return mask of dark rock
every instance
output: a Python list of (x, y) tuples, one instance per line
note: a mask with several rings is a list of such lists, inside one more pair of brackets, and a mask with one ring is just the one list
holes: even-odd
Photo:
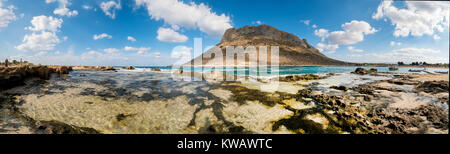
[(136, 68), (132, 66), (126, 66), (128, 67), (123, 67), (123, 69), (132, 70), (134, 70)]
[(53, 121), (42, 121), (36, 122), (35, 129), (36, 129), (38, 133), (53, 134), (99, 134), (99, 132), (94, 129), (85, 127), (79, 127), (52, 120)]
[(116, 119), (117, 121), (121, 121), (127, 118), (136, 115), (134, 114), (121, 114), (123, 113), (116, 115)]
[(449, 93), (449, 82), (447, 81), (427, 81), (417, 86), (416, 90), (419, 91), (423, 91), (423, 92), (435, 94), (445, 92)]
[(357, 69), (353, 72), (352, 73), (356, 74), (363, 75), (375, 73), (378, 71), (374, 68), (373, 68), (369, 70), (367, 70), (363, 68), (355, 68)]
[(336, 89), (339, 90), (345, 91), (349, 90), (349, 88), (344, 86), (331, 86), (330, 88)]

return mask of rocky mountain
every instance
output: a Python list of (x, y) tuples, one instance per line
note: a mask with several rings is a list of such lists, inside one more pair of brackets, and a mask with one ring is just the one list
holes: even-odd
[[(310, 45), (305, 39), (301, 39), (297, 36), (277, 29), (268, 25), (260, 25), (258, 26), (245, 26), (239, 29), (233, 28), (228, 29), (223, 36), (221, 42), (215, 46), (222, 50), (223, 57), (227, 57), (225, 52), (227, 46), (241, 46), (245, 48), (249, 46), (255, 46), (259, 55), (258, 46), (267, 46), (268, 56), (270, 53), (270, 46), (279, 46), (279, 66), (298, 66), (335, 65), (349, 65), (349, 63), (332, 59), (319, 52), (319, 50)], [(251, 66), (263, 61), (258, 59), (256, 61), (252, 58), (246, 57), (246, 62), (242, 62), (226, 61), (221, 58), (215, 57), (214, 51), (219, 51), (211, 49), (194, 59), (203, 58), (202, 62), (204, 66), (214, 66), (220, 64), (229, 66), (232, 65), (236, 65), (240, 66), (247, 65)], [(193, 60), (183, 65), (194, 64)], [(269, 60), (266, 60), (266, 63), (271, 64), (270, 55)], [(208, 59), (205, 55), (211, 55)], [(223, 63), (219, 63), (221, 59)]]

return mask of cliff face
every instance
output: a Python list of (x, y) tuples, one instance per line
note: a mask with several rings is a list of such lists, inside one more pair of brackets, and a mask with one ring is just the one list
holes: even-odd
[[(225, 50), (227, 46), (241, 46), (245, 48), (249, 46), (254, 46), (257, 48), (260, 46), (267, 46), (269, 54), (270, 52), (270, 46), (279, 46), (279, 62), (280, 66), (301, 65), (347, 65), (348, 63), (332, 59), (325, 56), (307, 42), (306, 39), (301, 39), (297, 36), (277, 29), (271, 26), (265, 25), (258, 26), (246, 26), (239, 29), (233, 28), (228, 29), (223, 36), (221, 42), (217, 45), (222, 51), (223, 56), (226, 56)], [(221, 63), (217, 61), (223, 59), (219, 58), (215, 58), (213, 56), (210, 58), (203, 58), (203, 66), (213, 66)], [(251, 66), (257, 64), (257, 62), (239, 62), (235, 63), (230, 61), (224, 61), (220, 64), (231, 66), (229, 65), (247, 65)], [(202, 58), (203, 55), (211, 55), (212, 50), (208, 50), (196, 59)], [(193, 59), (192, 61), (191, 61), (183, 65), (188, 65), (193, 64)], [(271, 63), (270, 59), (266, 61), (269, 65)], [(263, 60), (257, 60), (260, 62)]]

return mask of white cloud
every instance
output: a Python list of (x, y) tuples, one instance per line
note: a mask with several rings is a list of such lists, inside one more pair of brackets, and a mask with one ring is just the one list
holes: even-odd
[(159, 20), (164, 20), (164, 22), (170, 25), (176, 25), (188, 28), (196, 28), (212, 37), (220, 38), (226, 30), (232, 27), (230, 18), (224, 14), (218, 15), (210, 9), (211, 8), (202, 3), (198, 4), (191, 2), (186, 5), (183, 1), (175, 0), (135, 0), (138, 7), (139, 6), (146, 6), (148, 12), (152, 19)]
[(326, 52), (329, 54), (333, 54), (337, 52), (333, 50), (331, 51)]
[(362, 52), (364, 51), (360, 49), (356, 49), (356, 48), (352, 46), (348, 46), (348, 48), (347, 49), (352, 52)]
[(86, 10), (88, 10), (92, 9), (92, 7), (88, 5), (82, 5), (82, 8)]
[(120, 0), (117, 2), (113, 1), (103, 2), (100, 4), (100, 7), (105, 14), (113, 19), (115, 19), (116, 14), (116, 10), (120, 10), (121, 9), (121, 5)]
[(71, 5), (72, 4), (68, 1), (70, 0), (46, 0), (46, 3), (50, 3), (57, 2), (59, 3), (59, 7), (56, 9), (55, 9), (53, 13), (57, 15), (64, 16), (66, 16), (71, 17), (76, 16), (78, 15), (78, 11), (76, 10), (71, 11), (71, 10), (67, 8), (67, 7)]
[(103, 34), (97, 34), (99, 35), (95, 34), (93, 37), (93, 39), (96, 40), (107, 38), (107, 39), (111, 39), (112, 37), (112, 36), (105, 33), (101, 33)]
[(34, 55), (35, 56), (39, 57), (42, 56), (46, 55), (48, 52), (44, 51), (42, 51)]
[(185, 63), (191, 60), (192, 59), (191, 56), (192, 48), (185, 46), (177, 46), (172, 50), (171, 57), (179, 60), (176, 63), (175, 61), (175, 65), (180, 65)]
[(449, 27), (449, 3), (444, 2), (430, 1), (405, 1), (407, 8), (403, 9), (399, 9), (393, 5), (393, 1), (383, 1), (378, 7), (377, 12), (373, 14), (372, 18), (376, 19), (380, 19), (385, 17), (389, 19), (394, 26), (395, 24), (395, 29), (393, 35), (397, 37), (401, 36), (404, 37), (411, 35), (414, 36), (433, 35), (435, 32), (435, 30), (442, 32), (444, 27)]
[(79, 15), (78, 14), (78, 11), (74, 10), (75, 11), (71, 11), (67, 8), (58, 8), (54, 10), (54, 14), (56, 14), (62, 16), (66, 16), (70, 17)]
[(134, 42), (138, 41), (134, 38), (135, 37), (130, 36), (129, 37), (128, 35), (127, 40)]
[[(16, 16), (13, 10), (14, 8), (14, 6), (12, 5), (7, 8), (2, 8), (2, 5), (0, 5), (0, 29), (8, 26), (12, 21), (16, 20)], [(0, 4), (1, 4), (1, 0), (0, 0)]]
[(395, 46), (395, 45), (399, 46), (403, 44), (400, 42), (391, 41), (390, 44), (391, 46)]
[(439, 53), (442, 51), (432, 49), (422, 48), (403, 48), (399, 49), (396, 49), (388, 52), (380, 53), (371, 53), (359, 55), (355, 55), (349, 56), (347, 57), (351, 58), (346, 60), (357, 62), (361, 62), (382, 63), (395, 63), (399, 61), (401, 61), (407, 63), (415, 62), (417, 61), (422, 62), (424, 61), (428, 63), (448, 63), (448, 55), (447, 57), (437, 56), (437, 53)]
[(315, 30), (314, 33), (315, 35), (322, 38), (322, 43), (329, 35), (329, 34), (328, 30), (324, 29), (317, 29), (319, 30)]
[(317, 49), (321, 52), (325, 50), (335, 50), (339, 48), (339, 45), (335, 44), (325, 44), (321, 42), (322, 43), (318, 43), (317, 45)]
[(26, 29), (33, 31), (49, 31), (54, 32), (58, 31), (61, 26), (63, 22), (63, 20), (62, 19), (54, 18), (55, 17), (40, 15), (42, 16), (37, 16), (33, 17), (32, 22), (31, 20), (32, 26), (33, 27), (27, 27)]
[(441, 38), (437, 35), (433, 35), (433, 39), (435, 40), (439, 40)]
[(174, 43), (186, 42), (188, 39), (188, 37), (184, 35), (180, 34), (172, 29), (170, 28), (164, 28), (160, 27), (157, 32), (157, 39), (164, 42), (176, 42)]
[(262, 23), (262, 22), (258, 20), (259, 21), (253, 21), (252, 24), (261, 25)]
[(313, 26), (312, 24), (312, 28), (315, 28), (313, 29), (317, 28), (317, 26), (315, 23)]
[[(326, 29), (318, 29), (314, 30), (314, 34), (319, 37), (321, 37), (321, 42), (317, 44), (317, 47), (319, 51), (330, 50), (335, 50), (339, 48), (339, 45), (347, 45), (354, 44), (360, 42), (364, 40), (364, 35), (372, 34), (376, 32), (377, 32), (377, 30), (371, 27), (368, 23), (364, 21), (359, 21), (353, 20), (350, 22), (348, 22), (341, 25), (343, 29), (343, 31), (336, 31), (330, 32)], [(328, 40), (328, 44), (324, 43), (327, 38)], [(358, 51), (360, 50), (355, 50)]]
[(51, 32), (43, 31), (38, 34), (35, 32), (34, 32), (30, 35), (28, 35), (28, 34), (24, 36), (23, 43), (15, 47), (16, 49), (24, 51), (36, 51), (49, 50), (53, 50), (54, 48), (60, 41), (55, 32)]
[(377, 30), (371, 27), (367, 22), (363, 21), (359, 21), (353, 20), (353, 21), (343, 24), (342, 27), (345, 31), (334, 31), (329, 34), (328, 39), (329, 43), (332, 44), (342, 44), (346, 45), (353, 44), (360, 42), (364, 40), (364, 35), (372, 34), (376, 32)]
[(56, 33), (61, 27), (63, 20), (61, 19), (51, 17), (43, 16), (34, 16), (31, 22), (32, 26), (30, 27), (25, 28), (25, 29), (33, 31), (31, 35), (27, 34), (24, 36), (23, 43), (15, 47), (16, 49), (24, 51), (34, 51), (53, 50), (56, 45), (56, 44), (60, 43), (60, 40), (56, 34)]
[(301, 23), (302, 21), (305, 25), (309, 25), (310, 24), (310, 20), (301, 20)]
[(152, 48), (148, 47), (142, 47), (138, 48), (127, 46), (123, 48), (125, 49), (123, 50), (128, 51), (137, 51), (138, 54), (145, 54)]
[(119, 52), (121, 50), (114, 48), (106, 48), (108, 49), (104, 49), (103, 51), (109, 54), (111, 54)]
[(161, 57), (161, 53), (159, 52), (154, 52), (150, 54), (157, 58), (160, 58)]

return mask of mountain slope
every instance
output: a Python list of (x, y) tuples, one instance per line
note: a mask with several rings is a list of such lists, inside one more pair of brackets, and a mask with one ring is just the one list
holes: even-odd
[[(249, 46), (255, 46), (259, 53), (258, 46), (267, 46), (268, 53), (270, 56), (270, 46), (279, 46), (279, 66), (294, 66), (306, 65), (310, 66), (314, 65), (349, 65), (350, 63), (332, 59), (322, 54), (315, 48), (307, 43), (306, 39), (301, 40), (298, 36), (285, 32), (279, 30), (271, 26), (265, 25), (258, 26), (246, 26), (239, 29), (233, 28), (228, 29), (222, 37), (222, 41), (218, 44), (216, 46), (220, 48), (224, 57), (226, 56), (226, 46), (241, 46), (245, 48)], [(211, 66), (224, 65), (228, 66), (233, 65), (244, 66), (255, 66), (259, 60), (259, 62), (265, 61), (252, 58), (248, 56), (246, 58), (247, 62), (243, 61), (236, 62), (231, 59), (231, 61), (224, 61), (220, 62), (221, 58), (215, 57), (214, 50), (210, 49), (201, 55), (183, 65), (194, 64), (194, 59), (199, 59), (203, 57), (202, 62), (204, 66)], [(265, 62), (271, 65), (271, 61), (270, 59)], [(210, 55), (211, 58), (207, 58), (203, 55)]]

